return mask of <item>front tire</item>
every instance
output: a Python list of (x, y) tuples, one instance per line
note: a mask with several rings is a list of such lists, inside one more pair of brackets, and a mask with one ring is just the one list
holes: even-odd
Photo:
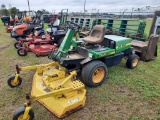
[(25, 56), (29, 53), (28, 52), (26, 49), (21, 47), (21, 49), (20, 47), (17, 51), (17, 54), (20, 56)]
[(126, 66), (131, 69), (135, 68), (138, 64), (139, 62), (139, 57), (137, 55), (133, 54), (129, 55), (129, 56), (127, 60), (126, 65)]
[(22, 82), (22, 78), (18, 76), (18, 79), (16, 83), (14, 81), (15, 75), (11, 75), (8, 79), (7, 81), (8, 85), (12, 88), (20, 86)]
[(102, 84), (105, 80), (108, 74), (108, 71), (106, 66), (103, 62), (99, 61), (90, 61), (92, 62), (88, 63), (83, 67), (82, 72), (82, 77), (84, 84), (85, 84), (91, 87), (96, 87)]
[[(23, 120), (23, 116), (25, 111), (25, 106), (23, 106), (19, 108), (14, 112), (13, 116), (13, 120)], [(34, 116), (34, 113), (31, 109), (29, 112), (26, 120), (33, 120)]]
[(21, 47), (22, 47), (22, 43), (16, 42), (15, 41), (14, 46), (16, 49), (17, 49)]

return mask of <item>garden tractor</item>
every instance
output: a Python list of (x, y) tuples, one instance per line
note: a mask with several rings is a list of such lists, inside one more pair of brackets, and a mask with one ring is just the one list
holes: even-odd
[[(36, 65), (34, 66), (20, 67), (16, 64), (16, 74), (9, 77), (8, 81), (8, 85), (13, 88), (18, 86), (22, 84), (22, 79), (20, 76), (20, 71), (27, 70), (31, 70), (35, 69), (37, 70), (33, 78), (32, 88), (31, 95), (26, 94), (27, 101), (24, 106), (17, 109), (14, 113), (13, 120), (22, 119), (33, 119), (34, 115), (33, 111), (31, 109), (31, 103), (36, 100), (37, 100), (58, 117), (61, 118), (74, 111), (84, 107), (86, 98), (86, 91), (83, 84), (85, 84), (91, 87), (96, 87), (102, 84), (106, 78), (108, 73), (107, 67), (110, 67), (119, 64), (123, 57), (128, 58), (126, 63), (127, 67), (131, 68), (135, 68), (138, 64), (139, 60), (139, 57), (133, 53), (133, 49), (131, 47), (131, 39), (114, 35), (105, 35), (104, 37), (105, 31), (105, 27), (102, 25), (96, 25), (92, 30), (89, 36), (85, 37), (87, 38), (77, 39), (73, 38), (75, 28), (81, 29), (79, 25), (68, 21), (70, 28), (67, 33), (61, 45), (58, 50), (54, 50), (50, 53), (48, 57), (54, 60), (54, 62), (47, 64)], [(77, 79), (78, 74), (81, 74), (82, 78), (82, 82)]]
[[(71, 39), (74, 34), (74, 33), (73, 29), (70, 29), (67, 34), (58, 50), (59, 51), (52, 51), (50, 55), (49, 53), (49, 58), (55, 61), (56, 61), (62, 66), (70, 70), (76, 70), (82, 77), (82, 82), (86, 85), (90, 86), (91, 87), (96, 87), (102, 84), (108, 75), (108, 71), (107, 68), (117, 65), (121, 62), (122, 58), (126, 58), (127, 60), (126, 65), (127, 67), (132, 69), (136, 67), (137, 66), (139, 61), (139, 57), (135, 54), (134, 53), (133, 49), (131, 46), (131, 38), (128, 38), (115, 35), (105, 35), (105, 26), (103, 25), (95, 25), (91, 31), (89, 36), (75, 40)], [(79, 25), (74, 23), (70, 22), (70, 25), (74, 24), (76, 26), (80, 27)]]

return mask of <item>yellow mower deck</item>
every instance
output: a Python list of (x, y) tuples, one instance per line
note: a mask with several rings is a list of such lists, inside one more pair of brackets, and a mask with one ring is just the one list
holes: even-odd
[[(85, 91), (84, 86), (79, 80), (75, 80), (77, 81), (68, 82), (66, 88), (68, 88), (70, 89), (65, 92), (61, 93), (61, 89), (58, 90), (54, 90), (57, 92), (54, 96), (38, 100), (43, 105), (52, 112), (58, 117), (60, 118), (66, 115), (74, 110), (78, 109), (84, 106), (86, 97), (85, 99), (86, 89)], [(43, 80), (43, 76), (39, 76), (36, 71), (36, 73), (33, 80), (31, 95), (33, 96), (37, 96), (37, 95), (49, 93), (51, 91), (46, 87), (45, 87), (42, 78)], [(63, 82), (63, 79), (61, 79), (50, 83), (51, 86), (55, 86), (59, 83)], [(62, 89), (66, 89), (64, 88), (66, 87), (62, 88)]]
[(31, 104), (32, 102), (37, 100), (49, 110), (53, 113), (59, 118), (61, 118), (83, 107), (84, 107), (86, 99), (86, 90), (84, 85), (81, 81), (76, 79), (76, 75), (77, 75), (76, 71), (73, 71), (69, 73), (65, 68), (61, 67), (58, 63), (54, 62), (52, 62), (52, 63), (40, 65), (21, 67), (22, 68), (17, 67), (18, 71), (14, 80), (16, 83), (19, 73), (18, 75), (19, 71), (26, 70), (30, 70), (37, 69), (37, 70), (33, 78), (31, 94), (31, 96), (30, 97), (28, 93), (26, 96), (27, 101), (25, 104), (25, 109), (23, 117), (23, 119), (26, 119), (31, 109)]

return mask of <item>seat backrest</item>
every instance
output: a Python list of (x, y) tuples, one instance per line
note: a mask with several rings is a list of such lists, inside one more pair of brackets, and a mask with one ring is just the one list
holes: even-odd
[(146, 54), (145, 57), (146, 60), (152, 59), (157, 56), (157, 45), (159, 37), (158, 35), (156, 36), (151, 36), (149, 40), (149, 42), (147, 48)]
[(41, 21), (40, 25), (42, 28), (43, 30), (44, 28), (44, 23), (45, 22)]
[[(91, 31), (89, 36), (97, 38), (99, 38), (99, 41), (96, 42), (100, 42), (104, 39), (105, 31), (105, 26), (103, 25), (95, 25)], [(94, 42), (94, 41), (93, 40), (93, 42)]]
[(105, 33), (105, 26), (103, 25), (95, 25), (91, 31), (89, 35), (89, 36), (83, 38), (82, 40), (88, 43), (94, 44), (99, 43), (102, 41), (103, 41)]

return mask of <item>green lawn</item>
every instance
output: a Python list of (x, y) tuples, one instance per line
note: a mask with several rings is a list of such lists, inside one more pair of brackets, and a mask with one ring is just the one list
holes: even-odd
[[(107, 120), (105, 119), (114, 120), (160, 120), (160, 71), (160, 43), (158, 46), (158, 56), (154, 61), (146, 62), (140, 61), (138, 67), (132, 70), (127, 68), (125, 65), (126, 60), (124, 60), (117, 66), (112, 67), (108, 69), (109, 75), (105, 82), (100, 86), (96, 88), (92, 88), (86, 87), (87, 91), (87, 97), (86, 106), (82, 109), (64, 118), (66, 120)], [(24, 66), (45, 63), (52, 62), (46, 57), (36, 57), (34, 53), (29, 53), (27, 57), (22, 57), (18, 56), (16, 50), (13, 46), (15, 40), (10, 38), (10, 35), (5, 31), (5, 27), (0, 21), (0, 97), (0, 120), (11, 120), (13, 113), (18, 107), (22, 106), (25, 101), (25, 93), (31, 91), (32, 79), (35, 71), (25, 71), (21, 72), (21, 76), (23, 79), (22, 85), (20, 87), (12, 89), (7, 84), (7, 79), (9, 75), (15, 73), (15, 65)], [(35, 120), (55, 120), (59, 118), (57, 118), (43, 106), (39, 102), (34, 102), (32, 105), (35, 115)], [(151, 21), (147, 21), (147, 26), (144, 34), (148, 34), (151, 23)]]

